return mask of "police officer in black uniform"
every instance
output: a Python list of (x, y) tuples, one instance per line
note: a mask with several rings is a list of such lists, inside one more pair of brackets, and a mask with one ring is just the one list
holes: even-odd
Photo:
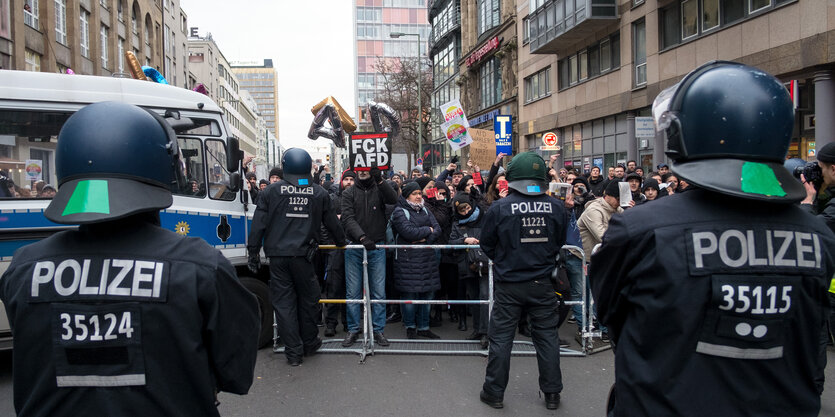
[(61, 130), (56, 151), (56, 168), (60, 189), (44, 213), (51, 222), (80, 225), (77, 230), (64, 231), (18, 250), (0, 282), (0, 294), (14, 332), (14, 404), (19, 416), (66, 416), (131, 415), (154, 416), (193, 415), (217, 416), (216, 394), (219, 390), (245, 395), (252, 383), (260, 324), (256, 298), (239, 283), (234, 268), (224, 256), (201, 239), (184, 237), (159, 227), (159, 210), (172, 205), (171, 187), (181, 187), (185, 182), (175, 134), (165, 120), (143, 109), (123, 103), (105, 102), (86, 106), (70, 117)]
[(328, 232), (338, 246), (345, 246), (345, 237), (328, 194), (322, 187), (314, 183), (311, 175), (312, 159), (306, 151), (300, 148), (292, 148), (286, 151), (282, 159), (283, 175), (282, 179), (268, 186), (259, 197), (259, 203), (254, 215), (248, 244), (250, 267), (256, 273), (260, 265), (260, 252), (262, 241), (266, 255), (269, 259), (271, 299), (276, 316), (278, 330), (285, 345), (285, 353), (288, 363), (293, 366), (301, 365), (303, 356), (315, 354), (322, 344), (316, 323), (317, 303), (321, 292), (315, 276), (312, 260), (318, 246), (316, 238), (323, 222)]
[(712, 62), (695, 69), (678, 84), (661, 93), (653, 106), (658, 128), (666, 130), (673, 173), (696, 189), (670, 196), (648, 206), (638, 206), (612, 218), (601, 248), (592, 258), (590, 276), (600, 320), (608, 327), (612, 341), (616, 344), (615, 389), (610, 398), (610, 416), (743, 416), (817, 416), (821, 405), (814, 378), (819, 370), (818, 340), (827, 316), (827, 288), (835, 268), (835, 237), (825, 224), (794, 204), (804, 198), (805, 190), (782, 166), (791, 139), (794, 117), (788, 92), (780, 81), (756, 68), (729, 62)]
[(557, 328), (559, 317), (557, 310), (559, 304), (551, 280), (557, 254), (564, 243), (568, 218), (563, 203), (547, 195), (547, 164), (540, 156), (532, 152), (526, 152), (515, 156), (509, 164), (506, 175), (511, 192), (508, 196), (493, 203), (484, 219), (479, 247), (493, 260), (495, 288), (493, 305), (488, 333), (489, 353), (485, 380), (480, 396), (481, 401), (495, 408), (503, 408), (503, 397), (508, 381), (511, 353), (514, 335), (523, 311), (527, 313), (538, 361), (540, 389), (545, 395), (545, 404), (548, 409), (556, 409), (559, 405), (562, 386)]

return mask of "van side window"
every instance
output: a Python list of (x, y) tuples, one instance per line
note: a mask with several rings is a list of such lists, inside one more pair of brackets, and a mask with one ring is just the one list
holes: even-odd
[(175, 194), (180, 195), (198, 197), (202, 198), (206, 196), (206, 187), (205, 164), (201, 140), (194, 138), (184, 138), (180, 137), (178, 141), (182, 155), (183, 161), (185, 165), (186, 177), (187, 182), (185, 188)]
[(233, 201), (238, 194), (229, 190), (230, 178), (230, 173), (225, 169), (226, 159), (226, 149), (225, 144), (222, 140), (208, 139), (205, 142), (208, 172), (208, 189), (210, 198), (218, 200)]
[(54, 166), (55, 151), (59, 130), (72, 113), (64, 111), (10, 110), (2, 110), (0, 114), (0, 198), (53, 198), (57, 189), (57, 178)]

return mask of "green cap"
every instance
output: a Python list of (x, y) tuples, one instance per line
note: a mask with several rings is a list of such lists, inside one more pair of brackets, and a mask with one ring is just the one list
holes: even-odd
[(506, 177), (509, 187), (523, 194), (530, 195), (537, 195), (544, 194), (547, 190), (547, 165), (541, 156), (533, 152), (525, 152), (514, 156), (508, 166), (506, 173)]

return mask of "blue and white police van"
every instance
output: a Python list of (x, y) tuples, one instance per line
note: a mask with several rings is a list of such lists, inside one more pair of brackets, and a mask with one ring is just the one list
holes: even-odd
[[(262, 330), (260, 346), (266, 346), (272, 339), (272, 311), (265, 274), (255, 278), (246, 268), (247, 259), (246, 244), (249, 226), (255, 206), (247, 200), (249, 193), (242, 189), (241, 156), (237, 139), (229, 136), (222, 109), (207, 96), (193, 91), (158, 83), (122, 78), (0, 70), (0, 176), (0, 187), (6, 187), (13, 197), (0, 198), (0, 275), (7, 269), (15, 250), (73, 226), (52, 223), (44, 217), (43, 212), (50, 202), (50, 187), (58, 189), (54, 163), (58, 133), (69, 116), (87, 104), (103, 101), (121, 101), (152, 110), (166, 117), (176, 132), (186, 165), (189, 184), (183, 191), (174, 194), (173, 205), (161, 213), (161, 226), (185, 236), (200, 237), (219, 250), (235, 265), (242, 283), (258, 297), (262, 313)], [(12, 335), (4, 307), (0, 309), (0, 349), (11, 349)]]

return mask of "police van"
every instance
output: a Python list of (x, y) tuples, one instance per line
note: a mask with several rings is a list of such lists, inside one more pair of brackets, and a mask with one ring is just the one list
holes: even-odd
[[(174, 193), (173, 205), (160, 213), (161, 226), (185, 236), (200, 237), (219, 250), (235, 265), (242, 284), (257, 296), (262, 314), (262, 330), (259, 346), (266, 346), (272, 338), (272, 310), (265, 276), (255, 277), (246, 269), (247, 259), (246, 244), (249, 225), (255, 208), (247, 199), (249, 193), (241, 189), (241, 154), (238, 139), (230, 137), (221, 108), (206, 95), (169, 85), (131, 79), (0, 70), (0, 275), (6, 270), (16, 249), (49, 236), (54, 233), (76, 227), (49, 222), (42, 214), (58, 186), (54, 163), (58, 133), (69, 116), (87, 104), (103, 101), (120, 101), (140, 106), (164, 116), (177, 133), (185, 164), (188, 184), (182, 191)], [(12, 336), (5, 308), (0, 308), (0, 349), (11, 349)]]

